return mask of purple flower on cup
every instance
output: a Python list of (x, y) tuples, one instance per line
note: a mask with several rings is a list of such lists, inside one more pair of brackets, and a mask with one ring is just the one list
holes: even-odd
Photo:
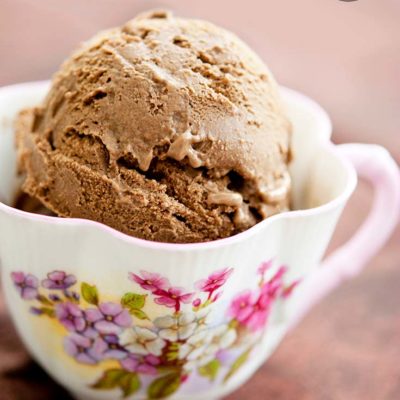
[(91, 353), (96, 359), (101, 360), (112, 359), (121, 360), (127, 357), (127, 352), (121, 345), (120, 347), (118, 336), (114, 335), (104, 335), (106, 336), (96, 338), (93, 343), (93, 348)]
[(64, 338), (64, 351), (72, 357), (76, 359), (79, 363), (90, 364), (96, 364), (99, 360), (96, 356), (96, 352), (93, 351), (93, 347), (94, 343), (92, 339), (83, 336), (73, 332), (70, 336)]
[(51, 289), (62, 289), (60, 290), (66, 289), (72, 286), (77, 282), (76, 278), (73, 274), (68, 275), (63, 271), (54, 271), (52, 272), (47, 274), (47, 279), (42, 280), (42, 285), (44, 288)]
[(43, 314), (43, 311), (40, 309), (36, 307), (32, 307), (34, 306), (30, 307), (30, 312), (34, 315), (39, 316)]
[(114, 335), (110, 335), (102, 337), (97, 337), (95, 340), (76, 333), (73, 333), (64, 339), (64, 348), (67, 353), (81, 363), (88, 364), (95, 364), (103, 360), (108, 360), (112, 359), (119, 360), (126, 358), (127, 352), (118, 344), (118, 337)]
[(95, 329), (100, 333), (105, 335), (109, 335), (116, 334), (120, 333), (122, 329), (130, 326), (132, 322), (132, 319), (128, 311), (119, 304), (110, 302), (101, 303), (97, 308), (91, 308), (86, 310), (85, 313), (87, 321), (92, 324)]
[(100, 334), (96, 328), (95, 330), (94, 323), (88, 320), (87, 317), (86, 313), (85, 311), (86, 325), (85, 329), (81, 332), (80, 332), (83, 336), (94, 339), (101, 335)]
[(11, 275), (14, 285), (22, 298), (25, 300), (33, 300), (38, 294), (38, 279), (34, 276), (30, 274), (26, 274), (22, 272), (12, 272)]
[(62, 291), (64, 292), (63, 293), (66, 298), (72, 301), (79, 302), (80, 298), (80, 296), (77, 292), (73, 291), (70, 291), (66, 289)]
[(151, 354), (144, 356), (130, 353), (128, 357), (121, 361), (121, 366), (126, 370), (130, 372), (135, 372), (144, 374), (149, 375), (157, 375), (157, 367), (161, 362), (159, 358)]
[(67, 330), (72, 331), (82, 332), (86, 327), (86, 323), (83, 311), (75, 304), (68, 302), (64, 303), (60, 303), (56, 305), (55, 312), (58, 319), (64, 326)]
[(54, 302), (58, 302), (62, 300), (61, 299), (58, 295), (54, 294), (50, 293), (52, 294), (48, 294), (50, 295), (48, 296), (50, 300)]

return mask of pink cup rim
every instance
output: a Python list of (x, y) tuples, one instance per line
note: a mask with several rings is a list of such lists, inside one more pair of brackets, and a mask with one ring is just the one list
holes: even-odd
[[(195, 243), (168, 243), (151, 241), (130, 236), (115, 229), (99, 222), (78, 218), (66, 218), (36, 214), (20, 210), (7, 205), (0, 201), (0, 210), (15, 217), (33, 220), (39, 222), (43, 222), (51, 224), (78, 227), (86, 227), (100, 231), (112, 236), (116, 239), (144, 248), (159, 250), (174, 251), (187, 251), (200, 250), (204, 251), (227, 246), (248, 239), (269, 225), (279, 220), (284, 219), (305, 218), (312, 215), (325, 213), (338, 207), (338, 205), (345, 203), (354, 190), (357, 182), (357, 176), (355, 170), (349, 161), (338, 151), (330, 140), (332, 125), (329, 117), (326, 111), (316, 102), (307, 96), (299, 92), (289, 88), (281, 87), (281, 90), (285, 97), (290, 97), (307, 106), (313, 113), (317, 120), (317, 125), (322, 134), (325, 134), (325, 142), (321, 146), (326, 149), (339, 159), (345, 168), (347, 175), (346, 187), (339, 195), (330, 201), (324, 204), (313, 208), (301, 210), (293, 210), (281, 213), (268, 218), (258, 223), (245, 231), (229, 237), (207, 242)], [(26, 90), (28, 87), (48, 85), (48, 81), (38, 81), (15, 84), (0, 88), (0, 96), (5, 96), (8, 91), (15, 91), (15, 89)]]

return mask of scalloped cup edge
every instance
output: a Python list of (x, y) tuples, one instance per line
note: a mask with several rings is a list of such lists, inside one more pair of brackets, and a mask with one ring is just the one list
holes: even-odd
[[(284, 212), (270, 217), (258, 223), (252, 227), (240, 233), (229, 237), (207, 242), (193, 243), (172, 243), (156, 242), (142, 239), (130, 236), (104, 224), (90, 220), (78, 218), (62, 218), (31, 213), (17, 209), (0, 202), (0, 210), (15, 217), (32, 220), (43, 223), (76, 227), (104, 233), (119, 240), (144, 248), (158, 249), (174, 251), (183, 251), (204, 250), (224, 247), (245, 239), (248, 239), (275, 222), (284, 219), (305, 218), (312, 215), (325, 213), (340, 206), (345, 204), (354, 190), (357, 183), (357, 175), (352, 165), (338, 150), (330, 140), (331, 128), (331, 122), (329, 117), (325, 110), (317, 103), (308, 97), (292, 89), (281, 87), (283, 93), (301, 102), (312, 111), (317, 119), (318, 128), (322, 137), (321, 148), (328, 151), (338, 159), (344, 168), (347, 175), (347, 181), (345, 187), (340, 194), (333, 199), (319, 206), (311, 208)], [(8, 91), (23, 90), (28, 85), (40, 87), (49, 84), (48, 81), (38, 81), (7, 86), (0, 88), (0, 95)]]

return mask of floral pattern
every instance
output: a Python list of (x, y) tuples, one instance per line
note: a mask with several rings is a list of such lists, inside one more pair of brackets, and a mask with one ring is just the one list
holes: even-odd
[(30, 274), (25, 274), (21, 272), (12, 272), (11, 275), (14, 285), (18, 291), (21, 297), (25, 300), (31, 300), (35, 298), (38, 294), (37, 287), (38, 289), (38, 279), (34, 276)]
[[(167, 397), (175, 392), (194, 374), (203, 379), (214, 381), (220, 376), (219, 383), (228, 381), (247, 360), (253, 348), (265, 331), (274, 305), (278, 300), (287, 298), (297, 285), (298, 281), (286, 283), (284, 279), (288, 269), (285, 265), (274, 268), (274, 262), (270, 260), (261, 264), (258, 269), (259, 278), (257, 288), (239, 293), (229, 302), (224, 320), (216, 325), (212, 316), (213, 304), (221, 298), (222, 289), (233, 273), (233, 268), (224, 268), (195, 283), (192, 290), (174, 286), (162, 275), (141, 270), (139, 274), (129, 273), (128, 278), (132, 283), (132, 292), (125, 293), (118, 302), (102, 301), (97, 287), (83, 281), (77, 290), (78, 281), (75, 276), (64, 271), (52, 271), (41, 281), (33, 275), (19, 271), (11, 273), (11, 278), (19, 295), (23, 300), (31, 302), (30, 310), (33, 315), (53, 318), (66, 329), (63, 341), (65, 353), (78, 363), (98, 366), (100, 374), (97, 381), (90, 385), (93, 389), (102, 390), (119, 389), (123, 397), (128, 397), (145, 389), (149, 399), (159, 399)], [(152, 307), (163, 307), (166, 312), (153, 319), (145, 312), (149, 301), (153, 302)], [(116, 367), (105, 369), (100, 365), (103, 361), (114, 362)]]

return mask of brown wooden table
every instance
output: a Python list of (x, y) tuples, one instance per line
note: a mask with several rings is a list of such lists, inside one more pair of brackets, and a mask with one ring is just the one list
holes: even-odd
[[(400, 161), (400, 3), (396, 0), (361, 0), (350, 3), (337, 1), (248, 0), (244, 2), (215, 1), (187, 2), (170, 0), (161, 3), (179, 10), (181, 14), (207, 18), (234, 30), (251, 43), (269, 64), (281, 82), (302, 90), (319, 100), (329, 111), (336, 127), (334, 137), (337, 142), (362, 141), (383, 143)], [(227, 399), (232, 400), (400, 400), (400, 231), (399, 227), (391, 240), (361, 276), (345, 284), (322, 302), (288, 336), (276, 352), (248, 383)], [(14, 82), (47, 78), (78, 41), (86, 38), (99, 29), (120, 23), (143, 8), (161, 4), (155, 1), (105, 0), (87, 1), (69, 0), (0, 0), (0, 86)], [(0, 400), (61, 400), (69, 398), (29, 357), (16, 336), (3, 303), (0, 301)], [(368, 186), (360, 185), (341, 221), (331, 247), (335, 247), (349, 237), (368, 210), (370, 195)]]

